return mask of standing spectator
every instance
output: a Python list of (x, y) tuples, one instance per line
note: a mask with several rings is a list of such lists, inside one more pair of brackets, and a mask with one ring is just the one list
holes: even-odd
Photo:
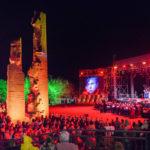
[(116, 142), (114, 146), (114, 150), (124, 150), (123, 144), (120, 142)]
[(63, 131), (63, 133), (62, 131), (59, 137), (59, 140), (60, 142), (56, 144), (56, 149), (59, 150), (78, 150), (78, 146), (72, 143), (69, 143), (69, 133), (67, 131)]
[(39, 148), (33, 146), (32, 143), (32, 139), (28, 136), (24, 136), (24, 142), (25, 143), (21, 144), (21, 149), (19, 150), (39, 150)]
[(52, 137), (51, 136), (47, 136), (46, 142), (42, 144), (44, 145), (41, 145), (40, 150), (55, 150), (55, 146), (54, 146)]

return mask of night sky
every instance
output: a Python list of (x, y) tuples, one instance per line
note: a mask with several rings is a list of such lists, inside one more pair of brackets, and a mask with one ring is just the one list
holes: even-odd
[(0, 78), (6, 79), (7, 73), (7, 67), (9, 56), (9, 45), (10, 41), (15, 39), (20, 36), (22, 37), (23, 51), (23, 71), (26, 73), (32, 61), (32, 33), (33, 31), (30, 23), (34, 10), (43, 11), (47, 14), (47, 34), (48, 56), (48, 71), (54, 78), (59, 77), (68, 80), (77, 86), (79, 81), (78, 74), (80, 69), (91, 69), (105, 67), (112, 65), (113, 54), (116, 54), (116, 59), (121, 59), (135, 56), (147, 53), (150, 53), (150, 10), (148, 4), (136, 3), (118, 3), (110, 2), (92, 3), (65, 3), (53, 2), (44, 4), (43, 1), (38, 4), (18, 4), (1, 5), (0, 14), (0, 52), (1, 50), (0, 59)]

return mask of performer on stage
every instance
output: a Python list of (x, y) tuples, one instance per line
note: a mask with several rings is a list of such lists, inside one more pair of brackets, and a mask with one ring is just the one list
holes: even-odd
[(144, 85), (144, 97), (145, 99), (149, 99), (150, 97), (150, 87), (146, 87), (146, 85)]

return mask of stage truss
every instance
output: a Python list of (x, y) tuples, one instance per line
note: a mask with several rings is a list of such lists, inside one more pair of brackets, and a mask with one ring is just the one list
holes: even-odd
[(128, 98), (137, 98), (136, 92), (134, 88), (135, 77), (140, 76), (145, 80), (144, 88), (144, 92), (150, 93), (150, 54), (146, 54), (144, 55), (143, 55), (126, 59), (115, 61), (113, 66), (111, 67), (104, 68), (92, 69), (81, 70), (79, 73), (79, 78), (84, 77), (99, 76), (103, 76), (104, 80), (104, 86), (105, 98), (108, 99)]
[[(145, 81), (145, 87), (144, 87), (147, 92), (150, 92), (148, 88), (150, 87), (150, 54), (146, 54), (144, 55), (143, 55), (126, 59), (116, 61), (114, 64), (113, 68), (112, 66), (113, 78), (113, 85), (114, 89), (113, 92), (114, 98), (124, 98), (122, 97), (129, 98), (137, 98), (136, 92), (134, 88), (134, 82), (136, 77), (139, 76), (143, 77), (143, 78)], [(116, 79), (116, 83), (115, 81)]]

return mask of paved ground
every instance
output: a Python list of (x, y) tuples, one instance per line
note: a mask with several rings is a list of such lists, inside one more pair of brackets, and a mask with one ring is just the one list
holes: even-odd
[(95, 120), (96, 118), (99, 119), (103, 119), (101, 120), (106, 121), (108, 119), (110, 122), (113, 118), (115, 120), (117, 116), (120, 119), (118, 120), (125, 119), (123, 120), (128, 119), (130, 123), (137, 122), (139, 120), (141, 120), (142, 123), (145, 119), (143, 118), (137, 118), (133, 119), (126, 117), (117, 115), (110, 113), (101, 113), (97, 110), (95, 110), (93, 106), (52, 106), (54, 107), (50, 107), (50, 113), (56, 114), (60, 114), (73, 116), (84, 116), (82, 115), (88, 114), (89, 118)]

